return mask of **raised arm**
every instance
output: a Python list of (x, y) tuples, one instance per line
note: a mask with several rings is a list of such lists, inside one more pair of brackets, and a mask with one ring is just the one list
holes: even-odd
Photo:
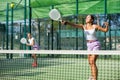
[(102, 26), (96, 25), (96, 29), (102, 31), (103, 32), (107, 32), (108, 30), (108, 22), (104, 22), (105, 26), (105, 28), (100, 27)]
[(75, 24), (70, 22), (64, 21), (60, 22), (64, 25), (68, 25), (72, 26), (76, 28), (79, 28), (83, 29), (83, 24)]

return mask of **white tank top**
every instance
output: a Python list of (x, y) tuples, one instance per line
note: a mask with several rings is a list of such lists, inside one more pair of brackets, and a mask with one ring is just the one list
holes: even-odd
[[(30, 45), (31, 43), (32, 45), (33, 39), (35, 41), (35, 39), (33, 37), (30, 39), (28, 39)], [(33, 44), (35, 45), (36, 43), (36, 42)]]
[(93, 29), (87, 30), (85, 28), (87, 26), (84, 26), (84, 32), (85, 34), (86, 40), (97, 40), (96, 34), (95, 27)]

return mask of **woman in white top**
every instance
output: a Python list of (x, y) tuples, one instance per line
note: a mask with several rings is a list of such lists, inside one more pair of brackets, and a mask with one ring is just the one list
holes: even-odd
[[(25, 44), (28, 46), (31, 46), (32, 50), (39, 50), (39, 47), (35, 40), (32, 36), (31, 33), (29, 33), (27, 34), (28, 40), (29, 43)], [(38, 63), (37, 65), (37, 59), (36, 54), (32, 54), (32, 56), (34, 60), (34, 62), (32, 64), (33, 67), (37, 67)]]
[[(97, 41), (96, 32), (98, 30), (103, 32), (107, 32), (108, 30), (108, 23), (106, 22), (104, 22), (105, 26), (105, 28), (102, 28), (101, 26), (94, 24), (93, 25), (94, 20), (94, 16), (90, 15), (89, 14), (86, 18), (86, 24), (85, 25), (81, 24), (76, 24), (65, 21), (60, 22), (65, 25), (70, 25), (76, 28), (82, 28), (80, 29), (84, 30), (84, 32), (86, 36), (87, 46), (87, 50), (94, 51), (95, 50), (99, 50), (100, 48), (100, 44), (98, 40)], [(98, 72), (98, 70), (96, 64), (96, 60), (98, 56), (99, 55), (92, 55), (94, 54), (90, 55), (92, 54), (88, 55), (88, 60), (90, 65), (91, 71), (91, 75), (89, 79), (90, 80), (97, 80)]]

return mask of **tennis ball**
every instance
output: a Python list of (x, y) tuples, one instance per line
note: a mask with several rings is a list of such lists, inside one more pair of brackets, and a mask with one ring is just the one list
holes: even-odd
[(12, 9), (14, 6), (13, 2), (10, 6), (11, 6)]

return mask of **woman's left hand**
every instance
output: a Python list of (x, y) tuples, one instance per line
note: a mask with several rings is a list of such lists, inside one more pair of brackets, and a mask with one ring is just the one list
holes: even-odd
[(104, 25), (108, 27), (109, 23), (108, 25), (108, 22), (104, 22)]

